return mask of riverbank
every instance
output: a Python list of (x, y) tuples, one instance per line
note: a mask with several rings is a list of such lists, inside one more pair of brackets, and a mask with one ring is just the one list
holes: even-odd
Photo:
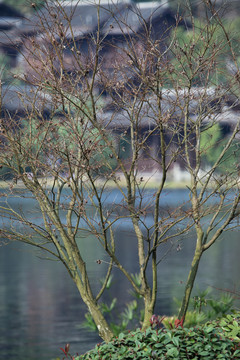
[[(112, 180), (107, 180), (103, 178), (98, 179), (95, 184), (98, 187), (106, 186), (106, 188), (115, 188), (119, 187), (123, 188), (126, 187), (126, 183), (125, 179), (119, 177), (117, 183)], [(156, 178), (147, 177), (145, 176), (138, 176), (139, 179), (138, 183), (141, 188), (145, 187), (151, 189), (158, 188), (160, 184), (161, 179), (157, 180)], [(15, 189), (25, 189), (25, 186), (23, 182), (19, 180), (20, 181), (15, 182), (11, 180), (5, 180), (7, 181), (0, 180), (0, 189), (8, 189), (12, 191)], [(190, 185), (190, 181), (181, 181), (167, 180), (165, 184), (164, 188), (169, 189), (184, 189)], [(54, 178), (48, 177), (50, 178), (39, 178), (39, 183), (44, 187), (48, 189), (52, 188), (54, 184)], [(58, 186), (58, 182), (56, 182), (54, 186)], [(59, 183), (61, 183), (61, 179), (60, 181)]]
[[(168, 176), (164, 185), (164, 189), (185, 189), (191, 187), (191, 181), (190, 174), (186, 172), (182, 171), (171, 171)], [(162, 178), (162, 174), (158, 172), (153, 173), (139, 172), (136, 176), (136, 182), (139, 188), (156, 189), (160, 186)], [(116, 180), (107, 179), (103, 177), (99, 177), (99, 178), (95, 180), (95, 186), (101, 188), (103, 187), (108, 188), (126, 188), (127, 184), (124, 175), (120, 173), (116, 175)], [(60, 185), (65, 180), (62, 176), (57, 181), (52, 177), (39, 177), (38, 180), (43, 187), (47, 189), (51, 189)], [(20, 180), (16, 181), (12, 180), (0, 180), (0, 189), (9, 189), (11, 192), (15, 189), (25, 189), (24, 183)], [(211, 184), (213, 183), (213, 179), (208, 183), (208, 188), (211, 188)], [(235, 187), (237, 183), (234, 181), (233, 187)], [(199, 188), (201, 185), (201, 180), (199, 180)], [(88, 181), (87, 179), (84, 182), (86, 185)], [(214, 184), (215, 184), (216, 179), (215, 177)], [(202, 178), (205, 176), (202, 174)], [(230, 183), (228, 187), (231, 187)]]

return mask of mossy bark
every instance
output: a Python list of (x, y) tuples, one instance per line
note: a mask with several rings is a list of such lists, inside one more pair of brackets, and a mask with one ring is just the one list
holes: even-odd
[(86, 302), (85, 302), (88, 307), (89, 311), (90, 312), (95, 323), (97, 327), (99, 335), (105, 342), (109, 342), (114, 336), (114, 335), (109, 326), (106, 320), (102, 314), (101, 310), (100, 310), (98, 305), (92, 301), (86, 300)]
[(142, 325), (142, 330), (146, 330), (150, 325), (150, 321), (153, 315), (154, 311), (155, 302), (152, 301), (152, 298), (150, 288), (149, 291), (147, 295), (145, 296), (144, 301), (144, 317)]
[(199, 249), (196, 248), (195, 254), (193, 258), (187, 281), (185, 288), (184, 294), (178, 316), (178, 319), (185, 319), (186, 313), (188, 308), (191, 295), (196, 276), (197, 274), (198, 268), (202, 254), (202, 252), (201, 248)]

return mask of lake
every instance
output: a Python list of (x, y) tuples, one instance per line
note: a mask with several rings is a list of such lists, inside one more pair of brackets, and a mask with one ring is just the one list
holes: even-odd
[[(55, 261), (49, 261), (41, 258), (43, 254), (28, 246), (14, 242), (5, 246), (2, 242), (0, 249), (0, 356), (9, 360), (50, 360), (58, 357), (63, 358), (60, 348), (70, 343), (71, 354), (86, 352), (102, 340), (95, 334), (83, 328), (82, 324), (86, 309), (63, 265)], [(206, 289), (209, 285), (217, 295), (221, 294), (220, 289), (236, 290), (240, 293), (240, 264), (239, 260), (240, 248), (239, 230), (227, 232), (219, 241), (204, 254), (197, 278), (196, 285), (201, 289)], [(155, 314), (170, 315), (177, 311), (172, 297), (180, 297), (189, 267), (194, 247), (194, 237), (189, 233), (181, 242), (181, 251), (172, 250), (165, 258), (167, 246), (161, 248), (159, 254), (163, 259), (158, 268), (159, 281), (158, 285), (159, 289)], [(98, 287), (98, 277), (105, 274), (107, 263), (96, 264), (97, 259), (108, 260), (97, 245), (93, 238), (89, 237), (80, 239), (93, 287)], [(120, 257), (126, 261), (131, 272), (135, 273), (137, 269), (135, 250), (135, 240), (128, 223), (124, 222), (116, 230), (117, 240), (120, 245)], [(131, 300), (127, 282), (123, 277), (119, 270), (115, 268), (111, 292), (106, 294), (105, 300), (109, 301), (112, 296), (118, 298), (118, 313), (122, 310), (125, 301)], [(167, 190), (165, 201), (173, 206), (187, 198), (187, 192), (183, 190)], [(239, 299), (236, 305), (240, 305)], [(110, 204), (112, 199), (108, 199)]]

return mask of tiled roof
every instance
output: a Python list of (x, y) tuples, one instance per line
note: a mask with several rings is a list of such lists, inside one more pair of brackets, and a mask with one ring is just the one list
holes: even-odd
[(157, 3), (142, 3), (138, 4), (121, 1), (116, 3), (112, 2), (102, 2), (98, 5), (88, 2), (81, 2), (77, 3), (73, 2), (66, 2), (66, 5), (60, 8), (56, 12), (56, 7), (49, 7), (40, 11), (41, 22), (39, 16), (35, 14), (30, 18), (23, 21), (23, 25), (21, 27), (21, 32), (27, 34), (39, 32), (42, 28), (42, 22), (45, 27), (50, 29), (55, 23), (57, 24), (62, 23), (63, 27), (68, 28), (67, 34), (71, 37), (71, 30), (69, 26), (69, 22), (71, 23), (71, 27), (75, 36), (80, 36), (96, 31), (100, 25), (101, 32), (114, 34), (132, 29), (134, 32), (139, 30), (143, 23), (143, 20), (147, 22), (165, 12), (167, 7), (168, 6)]
[(38, 89), (40, 88), (25, 84), (27, 85), (20, 85), (2, 86), (2, 112), (7, 111), (7, 113), (12, 113), (12, 114), (25, 112), (30, 110), (33, 108), (38, 108), (40, 112), (45, 112), (49, 111), (52, 106), (48, 96)]
[(0, 18), (4, 17), (11, 18), (22, 18), (25, 16), (10, 6), (6, 4), (2, 3), (0, 3)]
[(47, 8), (41, 11), (40, 11), (39, 15), (35, 14), (30, 18), (25, 20), (22, 27), (21, 31), (24, 33), (33, 33), (41, 31), (42, 27), (41, 21), (43, 23), (44, 27), (51, 28), (55, 22), (62, 23), (64, 27), (69, 27), (69, 21), (70, 23), (75, 35), (83, 35), (90, 32), (95, 30), (99, 20), (101, 24), (105, 22), (113, 11), (116, 9), (116, 5), (112, 4), (106, 6), (101, 6), (99, 7), (95, 5), (85, 4), (77, 5), (71, 5), (58, 8), (58, 12), (54, 7)]

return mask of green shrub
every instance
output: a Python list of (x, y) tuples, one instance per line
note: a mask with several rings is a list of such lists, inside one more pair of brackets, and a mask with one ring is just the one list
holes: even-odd
[[(122, 333), (108, 344), (104, 342), (99, 344), (92, 350), (81, 356), (72, 356), (69, 352), (69, 344), (65, 345), (65, 349), (61, 348), (65, 356), (63, 359), (76, 360), (107, 360), (113, 359), (117, 360), (144, 359), (174, 359), (176, 360), (181, 359), (185, 360), (190, 359), (196, 360), (201, 359), (229, 359), (233, 360), (240, 359), (240, 311), (233, 314), (229, 314), (219, 319), (205, 323), (205, 324), (190, 328), (182, 327), (182, 321), (177, 319), (173, 324), (174, 328), (170, 329), (165, 328), (157, 329), (149, 328), (145, 331), (138, 330), (126, 334)], [(163, 319), (155, 315), (151, 322), (153, 327), (163, 323)]]
[(84, 355), (76, 357), (75, 360), (85, 359), (85, 360), (132, 359), (193, 359), (195, 360), (200, 359), (240, 359), (240, 345), (238, 340), (233, 338), (231, 339), (225, 335), (226, 331), (221, 329), (218, 322), (206, 324), (202, 326), (189, 328), (183, 328), (179, 326), (173, 330), (165, 329), (156, 330), (149, 327), (144, 333), (139, 329), (133, 332), (126, 334), (121, 333), (118, 337), (114, 338), (110, 343), (104, 343), (98, 344), (95, 348)]
[(224, 335), (231, 339), (238, 341), (240, 344), (240, 314), (239, 312), (234, 314), (229, 314), (222, 318), (211, 323), (213, 326), (217, 326), (221, 332), (222, 331), (224, 334)]
[[(187, 313), (186, 314), (184, 322), (184, 327), (191, 327), (221, 318), (225, 317), (226, 314), (233, 313), (236, 308), (234, 304), (234, 297), (227, 293), (222, 293), (220, 297), (216, 298), (210, 295), (212, 289), (208, 288), (205, 291), (198, 290), (196, 294), (190, 301)], [(162, 323), (166, 328), (170, 329), (174, 327), (174, 324), (177, 318), (177, 315), (166, 317), (168, 316), (163, 316)], [(175, 298), (174, 299), (175, 303), (180, 306), (182, 302)]]
[[(206, 315), (202, 312), (192, 311), (187, 311), (184, 324), (184, 327), (188, 327), (187, 328), (195, 326), (203, 323), (207, 321)], [(168, 317), (167, 316), (163, 318), (162, 323), (163, 324), (165, 328), (172, 329), (174, 326), (174, 324), (177, 319), (177, 315), (173, 315)]]

